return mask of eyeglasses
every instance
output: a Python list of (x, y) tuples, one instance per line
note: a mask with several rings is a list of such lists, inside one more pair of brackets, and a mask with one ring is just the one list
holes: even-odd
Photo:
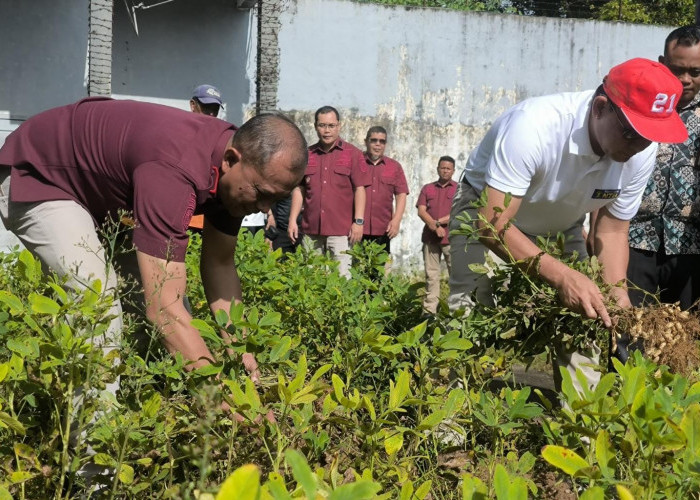
[(320, 129), (324, 129), (333, 130), (337, 128), (339, 124), (337, 123), (318, 123), (317, 122), (316, 127)]
[(386, 139), (374, 138), (370, 138), (369, 141), (370, 143), (375, 144), (377, 143), (382, 144), (386, 144), (387, 140)]
[(622, 137), (627, 140), (631, 141), (633, 140), (644, 139), (641, 135), (631, 128), (624, 125), (624, 123), (621, 118), (617, 110), (617, 106), (613, 104), (612, 100), (609, 100), (610, 107), (614, 113), (619, 123), (622, 128)]

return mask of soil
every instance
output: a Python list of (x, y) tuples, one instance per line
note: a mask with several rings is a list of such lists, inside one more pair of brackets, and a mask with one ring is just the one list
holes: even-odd
[(700, 339), (700, 317), (696, 311), (682, 311), (677, 304), (656, 304), (658, 305), (630, 309), (619, 313), (618, 320), (614, 330), (617, 339), (626, 335), (630, 336), (633, 344), (637, 343), (647, 357), (656, 363), (669, 366), (673, 372), (688, 376), (700, 367), (700, 351), (697, 344)]

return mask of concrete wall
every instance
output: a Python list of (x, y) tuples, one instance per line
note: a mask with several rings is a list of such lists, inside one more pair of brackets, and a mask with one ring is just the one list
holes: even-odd
[(280, 55), (279, 108), (294, 117), (310, 141), (316, 140), (313, 124), (313, 111), (327, 103), (340, 109), (343, 121), (342, 136), (361, 147), (367, 129), (374, 124), (384, 125), (389, 131), (388, 154), (403, 164), (411, 190), (401, 232), (392, 245), (395, 261), (404, 266), (422, 265), (419, 239), (422, 226), (414, 207), (421, 185), (436, 179), (437, 159), (445, 153), (458, 159), (456, 179), (469, 153), (494, 119), (511, 105), (527, 97), (563, 91), (573, 91), (598, 87), (610, 67), (632, 57), (658, 58), (670, 28), (599, 22), (361, 4), (343, 0), (295, 0), (282, 14), (279, 37)]
[[(253, 85), (255, 70), (255, 27), (251, 11), (237, 9), (235, 0), (177, 0), (145, 10), (136, 10), (136, 16), (139, 35), (137, 36), (129, 18), (123, 1), (117, 0), (114, 6), (112, 93), (118, 96), (131, 96), (155, 102), (161, 102), (189, 109), (188, 104), (192, 89), (198, 84), (207, 83), (217, 86), (221, 90), (225, 105), (225, 118), (240, 125), (245, 111), (255, 97)], [(157, 2), (143, 2), (151, 5)]]
[[(254, 97), (255, 27), (250, 9), (237, 9), (235, 0), (176, 0), (148, 9), (135, 11), (140, 34), (136, 36), (123, 0), (115, 0), (113, 8), (114, 13), (112, 79), (112, 92), (117, 96), (133, 96), (144, 99), (185, 106), (195, 85), (206, 82), (219, 86), (227, 104), (226, 110), (228, 119), (239, 123)], [(20, 121), (41, 111), (77, 100), (87, 95), (86, 83), (89, 24), (89, 0), (0, 0), (0, 121), (0, 131), (15, 127), (6, 120)], [(152, 6), (156, 1), (142, 2)]]

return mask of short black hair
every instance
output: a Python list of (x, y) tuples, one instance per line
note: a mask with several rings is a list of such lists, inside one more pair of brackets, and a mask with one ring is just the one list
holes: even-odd
[(232, 145), (238, 149), (259, 172), (263, 172), (271, 157), (285, 149), (293, 153), (291, 160), (291, 170), (303, 172), (308, 162), (308, 155), (307, 144), (303, 134), (292, 120), (282, 114), (274, 113), (263, 113), (252, 118), (242, 125), (233, 136)]
[(452, 163), (453, 165), (454, 166), (456, 162), (455, 162), (454, 158), (448, 155), (444, 155), (439, 158), (438, 165), (438, 167), (441, 162), (446, 161)]
[(675, 29), (666, 37), (664, 48), (664, 57), (668, 56), (668, 49), (671, 42), (676, 41), (676, 44), (681, 46), (690, 47), (700, 43), (700, 27), (695, 25), (687, 25)]
[(386, 129), (384, 127), (377, 125), (370, 127), (367, 132), (366, 137), (365, 139), (369, 139), (370, 137), (373, 133), (381, 133), (385, 135), (386, 136), (388, 136)]
[(316, 110), (315, 114), (314, 123), (318, 123), (318, 116), (321, 114), (334, 113), (336, 117), (337, 120), (340, 121), (340, 117), (339, 113), (337, 109), (331, 106), (326, 105), (321, 107)]

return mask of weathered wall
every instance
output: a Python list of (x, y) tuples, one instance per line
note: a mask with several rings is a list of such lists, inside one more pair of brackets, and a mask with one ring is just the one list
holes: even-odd
[(392, 245), (395, 260), (403, 266), (421, 265), (420, 236), (422, 226), (414, 207), (421, 185), (436, 179), (437, 158), (446, 153), (458, 159), (457, 177), (469, 153), (478, 142), (493, 119), (514, 103), (530, 96), (597, 87), (610, 67), (632, 57), (657, 58), (670, 28), (585, 21), (360, 4), (342, 0), (296, 0), (283, 12), (279, 36), (280, 54), (279, 108), (293, 116), (310, 141), (314, 141), (313, 112), (322, 105), (329, 104), (340, 109), (343, 120), (342, 136), (361, 147), (367, 129), (374, 124), (384, 125), (389, 131), (388, 155), (403, 163), (411, 190), (401, 232)]
[[(251, 11), (238, 9), (236, 0), (176, 0), (145, 10), (136, 10), (136, 16), (139, 33), (137, 37), (122, 0), (114, 4), (112, 91), (115, 95), (133, 97), (189, 109), (188, 103), (192, 89), (198, 84), (207, 83), (217, 86), (221, 91), (226, 107), (223, 118), (240, 124), (245, 110), (255, 95), (252, 86), (255, 69), (255, 29)], [(158, 2), (143, 2), (152, 6)]]

